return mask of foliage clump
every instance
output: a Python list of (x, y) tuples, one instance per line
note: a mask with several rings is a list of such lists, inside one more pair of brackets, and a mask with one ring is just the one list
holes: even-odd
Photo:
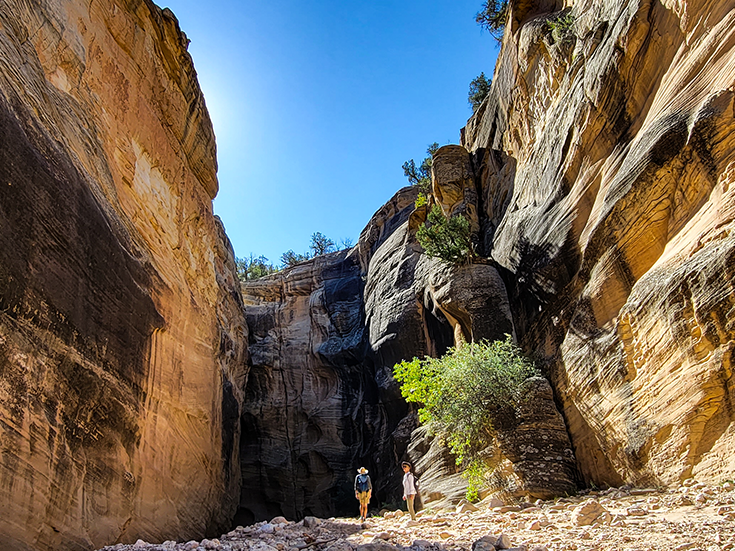
[(255, 257), (252, 252), (248, 258), (236, 258), (236, 266), (238, 279), (242, 282), (255, 280), (280, 271), (277, 267), (270, 263), (268, 258), (262, 255)]
[(505, 341), (466, 343), (451, 349), (441, 358), (414, 359), (396, 364), (393, 370), (395, 379), (401, 383), (401, 392), (406, 401), (421, 404), (418, 414), (420, 422), (428, 425), (431, 432), (444, 438), (459, 465), (464, 466), (469, 483), (468, 498), (476, 497), (486, 470), (482, 457), (482, 451), (491, 444), (497, 427), (507, 415), (513, 415), (523, 400), (523, 384), (528, 378), (541, 375), (536, 367), (507, 336)]
[(431, 169), (433, 156), (439, 148), (439, 144), (436, 141), (427, 147), (427, 156), (418, 167), (413, 159), (405, 162), (402, 166), (405, 175), (411, 185), (418, 186), (420, 192), (425, 194), (431, 192)]
[(281, 263), (284, 268), (293, 266), (299, 263), (310, 259), (312, 257), (308, 252), (303, 254), (294, 252), (294, 249), (290, 249), (281, 255)]
[(503, 413), (517, 408), (521, 404), (523, 384), (528, 378), (541, 375), (534, 365), (508, 337), (504, 341), (464, 343), (460, 346), (451, 349), (441, 358), (428, 358), (404, 361), (394, 366), (394, 377), (401, 383), (401, 392), (406, 401), (423, 404), (418, 413), (420, 422), (429, 425), (434, 434), (444, 434), (451, 449), (458, 459), (458, 463), (471, 460), (491, 442), (496, 422)]
[(417, 197), (414, 204), (415, 208), (418, 209), (428, 204), (428, 196), (424, 193), (420, 192)]
[(508, 17), (509, 8), (507, 0), (486, 0), (481, 9), (476, 15), (475, 20), (482, 28), (486, 30), (497, 40), (501, 40)]
[(336, 246), (333, 240), (327, 237), (320, 232), (314, 232), (311, 237), (311, 243), (309, 247), (313, 253), (313, 256), (318, 256), (336, 251)]
[(575, 21), (575, 17), (570, 11), (558, 17), (552, 18), (546, 21), (546, 24), (555, 43), (561, 43), (570, 38), (572, 34)]
[(427, 221), (418, 228), (416, 235), (419, 243), (427, 255), (438, 258), (450, 264), (461, 264), (468, 261), (472, 254), (472, 246), (470, 238), (470, 223), (463, 215), (457, 215), (449, 218), (444, 215), (440, 206), (435, 204), (428, 213)]
[(338, 245), (330, 238), (319, 232), (314, 232), (311, 237), (311, 241), (309, 246), (310, 252), (301, 253), (297, 253), (290, 249), (281, 255), (281, 263), (284, 268), (293, 266), (297, 264), (311, 259), (312, 258), (341, 250), (352, 248), (354, 242), (349, 238), (343, 238)]
[(491, 81), (486, 78), (483, 71), (480, 75), (471, 81), (469, 90), (468, 101), (472, 107), (473, 113), (476, 112), (479, 107), (490, 92)]

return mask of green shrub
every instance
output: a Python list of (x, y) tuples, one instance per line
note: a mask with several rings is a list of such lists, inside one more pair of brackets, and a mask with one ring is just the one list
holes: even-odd
[(299, 254), (301, 253), (296, 253), (291, 249), (290, 249), (281, 255), (281, 263), (284, 268), (293, 266), (299, 263), (310, 259), (311, 257), (309, 253)]
[(434, 205), (427, 216), (427, 221), (417, 229), (417, 239), (426, 254), (452, 264), (460, 264), (469, 260), (472, 254), (472, 247), (470, 239), (470, 223), (464, 216), (459, 215), (449, 218), (443, 215), (440, 205)]
[(261, 255), (255, 258), (252, 252), (248, 258), (236, 258), (236, 265), (238, 278), (241, 282), (254, 280), (278, 272), (278, 268), (269, 262), (268, 258)]
[(481, 74), (471, 81), (469, 90), (468, 101), (472, 107), (473, 113), (477, 110), (489, 93), (490, 91), (491, 82), (485, 77), (484, 72), (481, 72)]
[(428, 204), (428, 198), (426, 194), (420, 192), (417, 197), (415, 201), (415, 208), (417, 209), (427, 204)]
[(320, 232), (314, 232), (311, 237), (311, 243), (309, 247), (312, 251), (314, 256), (319, 256), (336, 251), (336, 246), (333, 240), (327, 237)]
[(465, 496), (468, 501), (473, 502), (477, 502), (480, 498), (479, 491), (483, 484), (485, 477), (486, 469), (482, 461), (477, 459), (472, 461), (463, 472), (462, 475), (468, 482), (468, 487)]
[(401, 383), (401, 393), (408, 402), (414, 402), (422, 405), (418, 412), (420, 422), (429, 425), (430, 431), (443, 437), (456, 457), (458, 464), (468, 466), (474, 462), (481, 466), (480, 452), (491, 443), (496, 426), (500, 420), (513, 413), (521, 403), (523, 383), (530, 377), (538, 376), (539, 372), (512, 342), (509, 335), (505, 341), (470, 343), (451, 349), (443, 358), (414, 358), (411, 362), (404, 361), (394, 367), (394, 378)]
[(309, 248), (312, 252), (299, 253), (295, 253), (293, 249), (290, 249), (281, 255), (281, 264), (283, 268), (290, 267), (318, 256), (342, 250), (353, 248), (353, 242), (351, 238), (345, 238), (341, 239), (339, 245), (329, 238), (320, 232), (314, 232), (311, 236)]

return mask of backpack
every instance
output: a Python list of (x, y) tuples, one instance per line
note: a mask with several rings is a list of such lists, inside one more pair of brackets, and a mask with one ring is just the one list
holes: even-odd
[(367, 492), (369, 489), (368, 481), (369, 477), (365, 474), (360, 474), (357, 476), (356, 487), (358, 492)]

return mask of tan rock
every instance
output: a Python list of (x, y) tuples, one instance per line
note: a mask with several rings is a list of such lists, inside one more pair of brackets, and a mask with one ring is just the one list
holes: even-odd
[(0, 201), (4, 213), (0, 231), (0, 343), (2, 455), (0, 500), (4, 503), (0, 540), (19, 549), (47, 550), (141, 540), (185, 539), (228, 527), (238, 504), (231, 497), (240, 487), (239, 458), (240, 409), (247, 362), (247, 332), (237, 282), (232, 248), (211, 208), (217, 187), (214, 135), (183, 35), (173, 14), (148, 1), (82, 2), (51, 0), (38, 3), (4, 0), (0, 9), (0, 156)]
[(505, 36), (490, 95), (463, 131), (462, 145), (477, 159), (473, 171), (481, 176), (480, 217), (492, 258), (507, 270), (514, 287), (508, 290), (518, 336), (537, 356), (547, 358), (584, 479), (599, 485), (672, 484), (691, 477), (712, 483), (735, 476), (735, 419), (726, 404), (732, 399), (730, 356), (735, 334), (724, 313), (732, 309), (730, 258), (733, 254), (735, 158), (732, 75), (735, 69), (735, 47), (731, 39), (735, 8), (728, 2), (651, 2), (632, 0), (565, 2), (572, 24), (563, 42), (554, 37), (547, 22), (561, 15), (544, 3), (521, 2)]
[(577, 526), (587, 526), (595, 523), (595, 521), (606, 511), (595, 499), (588, 499), (573, 510), (571, 518), (573, 524)]
[(474, 512), (479, 510), (478, 507), (473, 504), (465, 499), (458, 504), (456, 508), (456, 512), (459, 513)]

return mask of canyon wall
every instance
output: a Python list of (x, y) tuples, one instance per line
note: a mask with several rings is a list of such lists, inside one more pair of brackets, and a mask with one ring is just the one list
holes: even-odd
[[(401, 460), (411, 459), (418, 467), (425, 504), (447, 506), (463, 498), (467, 484), (458, 471), (453, 456), (423, 428), (417, 428), (416, 414), (406, 406), (391, 372), (396, 363), (416, 356), (441, 355), (461, 340), (501, 339), (514, 332), (505, 286), (496, 268), (485, 262), (455, 267), (424, 255), (415, 239), (415, 229), (426, 209), (415, 209), (417, 189), (403, 188), (372, 217), (354, 249), (321, 256), (265, 278), (243, 283), (243, 296), (249, 329), (252, 362), (245, 395), (241, 452), (243, 487), (238, 522), (267, 519), (282, 514), (291, 518), (356, 514), (357, 503), (352, 489), (357, 467), (368, 467), (374, 486), (373, 506), (401, 503)], [(549, 497), (575, 491), (574, 457), (562, 418), (556, 408), (548, 381), (529, 382), (529, 405), (512, 426), (502, 427), (493, 449), (499, 484), (494, 490), (515, 496)], [(447, 200), (475, 182), (465, 170), (449, 170), (435, 181)], [(457, 208), (472, 209), (467, 201), (456, 199)]]
[(231, 246), (210, 205), (217, 191), (215, 137), (183, 36), (173, 15), (146, 0), (52, 1), (0, 0), (0, 457), (0, 539), (7, 550), (90, 549), (117, 542), (189, 538), (226, 529), (235, 511), (240, 485), (239, 454), (240, 407), (246, 374), (247, 334)]
[(735, 4), (724, 1), (623, 0), (566, 1), (514, 1), (489, 96), (463, 131), (462, 142), (477, 174), (483, 245), (505, 279), (516, 331), (523, 345), (544, 361), (566, 420), (584, 480), (597, 484), (669, 484), (692, 476), (716, 483), (735, 476), (735, 384), (731, 363), (735, 337), (734, 259), (735, 97)]

